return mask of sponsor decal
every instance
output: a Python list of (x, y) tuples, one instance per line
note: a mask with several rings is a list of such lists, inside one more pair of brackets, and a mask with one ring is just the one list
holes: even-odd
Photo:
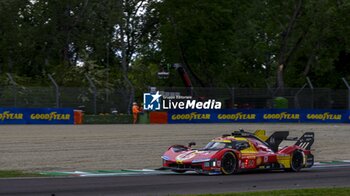
[(255, 160), (253, 159), (249, 159), (248, 166), (249, 167), (255, 167)]
[(263, 117), (264, 119), (279, 120), (284, 120), (282, 119), (291, 120), (299, 120), (300, 118), (300, 114), (292, 114), (285, 112), (280, 112), (282, 113), (272, 114), (264, 114)]
[(241, 112), (237, 112), (239, 113), (229, 114), (218, 114), (217, 118), (220, 120), (225, 120), (227, 119), (236, 121), (239, 120), (252, 120), (256, 119), (256, 114), (245, 114)]
[(69, 120), (71, 116), (70, 114), (59, 114), (56, 112), (52, 112), (50, 113), (35, 113), (30, 115), (30, 118), (33, 120), (46, 120), (50, 121), (55, 120)]
[(199, 120), (204, 119), (209, 120), (211, 115), (209, 114), (198, 114), (197, 112), (193, 112), (189, 114), (175, 114), (171, 116), (171, 119), (174, 120), (187, 120), (191, 121), (192, 120)]
[(196, 157), (196, 151), (191, 151), (193, 152), (189, 152), (181, 154), (176, 157), (176, 161), (179, 162), (177, 161), (181, 162), (185, 160), (187, 160), (193, 158), (195, 155)]
[(23, 118), (23, 113), (13, 113), (9, 111), (2, 111), (4, 112), (0, 113), (0, 119), (1, 121), (10, 120), (22, 120)]
[(180, 96), (182, 95), (169, 96), (161, 95), (159, 91), (155, 92), (157, 93), (144, 93), (143, 100), (144, 98), (144, 110), (174, 110), (181, 109), (179, 110), (200, 109), (198, 110), (207, 109), (221, 109), (222, 107), (222, 103), (213, 99), (206, 100), (204, 101), (200, 101), (192, 98), (192, 96)]
[(268, 156), (264, 156), (264, 163), (267, 163), (268, 161)]
[(175, 109), (221, 109), (222, 104), (213, 99), (209, 99), (209, 100), (203, 102), (195, 100), (189, 100), (179, 101), (167, 100), (163, 99), (162, 106), (164, 110)]
[(256, 165), (260, 165), (262, 162), (262, 158), (261, 157), (257, 157), (256, 161)]
[(143, 100), (144, 98), (144, 110), (160, 110), (161, 108), (161, 97), (162, 97), (159, 93), (159, 91), (155, 92), (157, 93), (144, 93)]
[(251, 109), (247, 110), (243, 109), (223, 109), (217, 110), (213, 109), (207, 110), (178, 109), (176, 110), (168, 110), (168, 123), (218, 123), (241, 122), (284, 122), (288, 123), (295, 122), (307, 122), (330, 123), (350, 123), (350, 118), (349, 114), (350, 110), (334, 110), (308, 109), (304, 110), (288, 109)]
[(340, 120), (342, 119), (342, 115), (340, 114), (332, 114), (328, 112), (326, 112), (322, 114), (316, 114), (310, 113), (312, 114), (307, 114), (307, 119), (314, 120), (323, 120), (321, 121), (330, 120)]
[(73, 109), (69, 108), (0, 108), (0, 124), (74, 124), (74, 113)]

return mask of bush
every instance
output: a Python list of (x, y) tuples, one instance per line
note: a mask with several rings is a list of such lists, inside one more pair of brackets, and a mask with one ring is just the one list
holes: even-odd
[(83, 124), (131, 124), (133, 120), (132, 115), (122, 114), (118, 115), (114, 115), (109, 114), (105, 115), (84, 115), (83, 118)]
[(276, 97), (274, 100), (274, 108), (283, 109), (287, 109), (288, 107), (288, 100), (286, 98), (282, 97)]

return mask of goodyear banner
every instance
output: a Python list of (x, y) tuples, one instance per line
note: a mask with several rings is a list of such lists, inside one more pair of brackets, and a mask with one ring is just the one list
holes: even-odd
[(276, 122), (294, 123), (292, 122), (311, 123), (350, 123), (350, 110), (307, 110), (285, 109), (251, 109), (247, 110), (233, 109), (232, 110), (226, 109), (221, 110), (168, 110), (168, 123), (229, 123), (233, 122), (246, 123), (244, 122), (251, 123)]
[(6, 108), (0, 108), (0, 124), (74, 124), (74, 116), (73, 109), (61, 108)]

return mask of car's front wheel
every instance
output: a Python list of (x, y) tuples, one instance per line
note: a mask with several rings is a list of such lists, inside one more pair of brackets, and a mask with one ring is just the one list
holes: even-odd
[(234, 174), (236, 171), (237, 173), (237, 161), (236, 157), (233, 152), (226, 152), (223, 156), (221, 160), (221, 170), (223, 174), (227, 175)]

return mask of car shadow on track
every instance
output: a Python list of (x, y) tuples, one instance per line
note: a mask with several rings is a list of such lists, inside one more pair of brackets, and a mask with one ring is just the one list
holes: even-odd
[[(281, 170), (265, 170), (259, 169), (261, 170), (255, 170), (241, 171), (235, 174), (229, 175), (227, 176), (236, 176), (255, 175), (270, 175), (279, 174), (277, 175), (284, 174), (293, 174), (302, 173), (315, 172), (315, 170), (306, 169), (298, 172), (293, 172)], [(224, 176), (226, 175), (220, 174), (211, 175), (205, 174), (197, 173), (193, 171), (188, 171), (190, 172), (180, 173), (170, 173), (164, 174), (169, 176), (173, 175), (190, 176)]]

